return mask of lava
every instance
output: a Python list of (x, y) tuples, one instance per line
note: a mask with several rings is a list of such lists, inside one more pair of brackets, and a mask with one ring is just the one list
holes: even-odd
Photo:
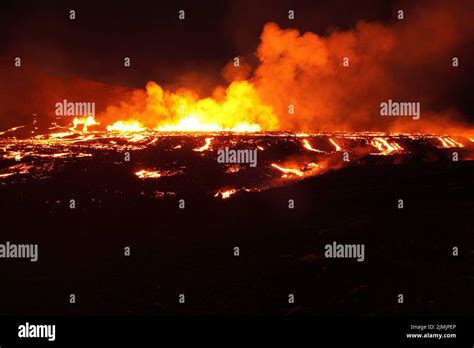
[(215, 197), (219, 197), (220, 195), (222, 199), (226, 199), (230, 197), (232, 195), (236, 193), (238, 191), (235, 189), (227, 189), (225, 190), (220, 190), (213, 196)]
[(304, 173), (298, 169), (292, 168), (285, 168), (273, 163), (272, 162), (271, 166), (279, 170), (285, 174), (290, 174), (290, 173), (301, 177), (304, 176)]
[(24, 126), (15, 126), (17, 127), (13, 127), (4, 131), (0, 131), (0, 135), (3, 135), (7, 133), (13, 132), (17, 130), (26, 127)]
[(132, 115), (136, 119), (144, 122), (147, 127), (162, 132), (206, 132), (229, 131), (240, 133), (247, 132), (270, 131), (278, 129), (278, 120), (273, 111), (272, 107), (262, 102), (253, 84), (249, 81), (233, 81), (224, 91), (221, 87), (216, 89), (211, 97), (199, 98), (193, 90), (183, 89), (173, 92), (164, 89), (154, 82), (148, 82), (145, 91), (137, 91), (136, 98), (130, 101), (122, 101), (119, 106), (110, 106), (100, 115), (101, 119), (116, 120), (118, 115)]
[(456, 141), (449, 137), (440, 137), (442, 136), (438, 137), (441, 143), (443, 148), (464, 147), (464, 145)]
[(182, 119), (175, 125), (166, 124), (162, 126), (157, 127), (156, 130), (163, 132), (223, 132), (223, 131), (240, 133), (251, 132), (256, 132), (260, 131), (260, 126), (256, 124), (239, 123), (232, 128), (224, 128), (220, 125), (216, 123), (201, 123), (197, 117), (193, 115)]
[(135, 174), (138, 178), (143, 179), (150, 179), (157, 178), (161, 177), (161, 175), (158, 171), (152, 170), (148, 170), (142, 169), (142, 170), (135, 172)]
[(193, 151), (200, 152), (202, 152), (208, 150), (210, 148), (213, 138), (206, 138), (205, 140), (205, 144), (203, 146), (193, 149)]
[[(364, 158), (370, 154), (383, 155), (399, 155), (393, 159), (394, 164), (404, 163), (408, 153), (398, 142), (427, 160), (444, 159), (451, 155), (444, 148), (464, 146), (459, 160), (464, 161), (472, 158), (473, 144), (467, 136), (449, 135), (370, 132), (304, 133), (304, 138), (296, 141), (302, 133), (282, 132), (264, 132), (233, 134), (223, 134), (196, 132), (165, 132), (143, 127), (143, 131), (128, 131), (141, 128), (141, 123), (137, 127), (125, 122), (133, 127), (115, 127), (111, 130), (88, 129), (78, 126), (76, 130), (68, 127), (55, 126), (50, 133), (28, 136), (29, 130), (24, 127), (0, 135), (0, 176), (1, 186), (56, 176), (71, 165), (90, 166), (109, 166), (107, 170), (123, 172), (123, 153), (130, 151), (140, 155), (132, 155), (131, 161), (141, 160), (136, 164), (147, 163), (146, 168), (139, 167), (130, 174), (141, 180), (155, 180), (161, 192), (175, 191), (181, 193), (187, 183), (198, 183), (202, 181), (203, 185), (192, 185), (191, 190), (203, 190), (203, 195), (212, 192), (212, 196), (227, 199), (239, 191), (248, 192), (267, 189), (311, 176), (321, 174), (327, 170), (336, 170), (346, 165), (339, 151), (346, 151), (359, 156), (352, 156), (351, 165), (366, 165)], [(213, 149), (226, 147), (252, 149), (258, 149), (260, 157), (256, 168), (250, 172), (246, 167), (233, 164), (217, 165)], [(308, 160), (309, 154), (299, 151), (295, 144), (312, 153), (318, 153), (318, 163)], [(327, 152), (314, 148), (312, 144), (330, 143), (334, 148)], [(207, 177), (211, 170), (217, 170), (215, 180)], [(199, 162), (191, 154), (197, 152), (201, 155)], [(112, 154), (119, 154), (112, 160), (108, 161)], [(13, 166), (13, 161), (25, 166)], [(375, 147), (379, 153), (371, 153)], [(370, 161), (377, 163), (377, 157)], [(383, 163), (391, 160), (388, 156)]]
[(342, 149), (333, 139), (329, 138), (329, 140), (334, 146), (336, 150), (336, 152), (338, 152), (342, 151)]
[(324, 151), (319, 150), (312, 147), (310, 143), (309, 143), (307, 139), (305, 139), (301, 142), (303, 142), (304, 149), (305, 148), (310, 151), (321, 153), (324, 153)]
[(311, 162), (307, 164), (305, 164), (301, 169), (288, 167), (283, 167), (274, 163), (271, 164), (271, 166), (277, 169), (282, 172), (283, 172), (282, 178), (288, 179), (292, 179), (295, 175), (298, 177), (302, 177), (314, 175), (316, 171), (320, 170), (322, 167), (315, 163)]
[(393, 153), (394, 152), (402, 151), (404, 149), (394, 141), (388, 141), (387, 139), (380, 137), (376, 137), (371, 140), (371, 145), (376, 148), (381, 152), (379, 153), (373, 153), (371, 154), (382, 155), (388, 155)]

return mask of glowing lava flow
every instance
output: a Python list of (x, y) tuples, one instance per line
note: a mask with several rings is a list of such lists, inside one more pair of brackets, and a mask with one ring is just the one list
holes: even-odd
[(342, 151), (342, 149), (333, 139), (329, 138), (329, 140), (334, 146), (336, 150), (336, 152), (338, 152)]
[(214, 196), (215, 197), (219, 197), (220, 195), (222, 199), (226, 199), (230, 197), (232, 195), (236, 193), (238, 191), (235, 189), (229, 189), (227, 190), (222, 190), (224, 191), (219, 190)]
[(444, 148), (463, 147), (464, 147), (464, 145), (460, 143), (455, 141), (449, 137), (438, 137), (438, 138), (442, 144), (443, 149)]
[(142, 179), (157, 178), (161, 177), (161, 175), (158, 171), (146, 170), (145, 169), (135, 172), (135, 174), (138, 178)]
[(205, 144), (202, 146), (198, 148), (193, 149), (193, 151), (200, 152), (202, 152), (209, 149), (211, 144), (211, 140), (212, 142), (213, 138), (206, 138), (205, 140)]
[(11, 128), (4, 131), (0, 131), (0, 135), (7, 134), (5, 133), (13, 132), (18, 129), (24, 128), (26, 126), (17, 126), (12, 128)]
[(301, 169), (284, 167), (278, 165), (274, 163), (270, 165), (275, 168), (284, 173), (281, 177), (287, 179), (292, 179), (295, 175), (299, 177), (304, 177), (314, 175), (316, 171), (317, 171), (322, 168), (321, 166), (315, 163), (311, 162), (303, 166)]
[(402, 147), (396, 143), (392, 141), (391, 143), (389, 142), (385, 139), (380, 137), (372, 138), (371, 145), (376, 148), (381, 152), (379, 153), (373, 153), (371, 154), (382, 155), (388, 155), (392, 153), (392, 152), (403, 151)]
[(326, 153), (323, 151), (319, 150), (312, 147), (310, 143), (309, 143), (307, 139), (305, 139), (301, 142), (303, 142), (303, 145), (307, 150), (320, 153)]

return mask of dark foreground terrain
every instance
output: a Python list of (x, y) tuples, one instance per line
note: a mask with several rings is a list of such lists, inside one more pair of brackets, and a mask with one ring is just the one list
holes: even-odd
[[(156, 197), (149, 195), (151, 183), (102, 165), (70, 167), (54, 177), (5, 185), (0, 188), (1, 240), (19, 243), (39, 243), (39, 261), (3, 259), (0, 263), (0, 307), (4, 315), (15, 314), (151, 314), (196, 315), (207, 314), (250, 315), (350, 314), (471, 314), (474, 310), (474, 242), (473, 216), (474, 161), (440, 161), (431, 163), (410, 161), (402, 164), (367, 164), (334, 170), (280, 187), (256, 192), (239, 192), (227, 200), (198, 194), (197, 182), (190, 182), (189, 195)], [(365, 262), (358, 262), (354, 259), (325, 259), (324, 244), (333, 242), (365, 244)], [(214, 179), (204, 169), (201, 182), (210, 182)], [(77, 199), (77, 209), (69, 209), (68, 198)], [(179, 198), (185, 198), (185, 209), (178, 209)], [(404, 209), (397, 209), (397, 199), (404, 199)], [(69, 304), (69, 294), (76, 294), (76, 304)], [(288, 294), (295, 294), (295, 304), (288, 304)], [(397, 294), (404, 294), (404, 304), (397, 304)], [(295, 209), (288, 209), (288, 199), (294, 199)], [(186, 303), (180, 304), (177, 297), (185, 293)], [(131, 256), (124, 256), (125, 246), (131, 247)], [(452, 256), (453, 246), (459, 247), (459, 256)], [(235, 246), (240, 247), (240, 257), (233, 256)]]

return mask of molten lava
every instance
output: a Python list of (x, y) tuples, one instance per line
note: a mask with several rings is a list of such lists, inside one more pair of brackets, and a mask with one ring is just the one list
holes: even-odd
[(384, 138), (380, 137), (376, 137), (371, 140), (371, 145), (376, 148), (381, 152), (379, 153), (373, 153), (371, 154), (382, 155), (388, 155), (393, 153), (394, 152), (403, 151), (403, 148), (398, 144), (394, 141), (390, 141)]
[(150, 170), (146, 170), (145, 169), (135, 172), (135, 174), (138, 178), (143, 179), (150, 179), (157, 178), (161, 177), (161, 175), (158, 171)]
[(333, 139), (329, 138), (329, 140), (334, 146), (336, 150), (336, 152), (338, 152), (342, 151), (342, 149)]
[(206, 138), (205, 140), (205, 144), (202, 146), (194, 149), (192, 150), (198, 152), (202, 152), (208, 150), (210, 150), (209, 149), (211, 145), (211, 141), (212, 143), (213, 138)]
[(319, 150), (312, 147), (310, 143), (309, 143), (307, 139), (305, 139), (301, 142), (303, 142), (304, 149), (305, 148), (310, 151), (321, 153), (324, 153), (324, 151)]
[(226, 190), (220, 190), (213, 196), (215, 197), (219, 197), (219, 195), (222, 199), (226, 199), (228, 198), (232, 195), (236, 193), (238, 191), (235, 189), (228, 189)]
[(441, 143), (443, 148), (464, 147), (464, 145), (456, 141), (449, 137), (440, 137), (442, 136), (438, 137)]
[(314, 175), (318, 170), (322, 168), (321, 166), (315, 163), (311, 162), (307, 164), (306, 164), (301, 168), (300, 168), (283, 167), (272, 162), (271, 166), (275, 168), (284, 173), (281, 178), (289, 179), (293, 179), (295, 175), (298, 177), (302, 177)]

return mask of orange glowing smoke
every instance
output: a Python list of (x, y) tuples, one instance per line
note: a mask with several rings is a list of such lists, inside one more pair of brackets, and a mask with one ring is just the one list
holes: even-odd
[[(216, 87), (210, 95), (197, 95), (198, 84), (186, 85), (180, 89), (167, 90), (154, 82), (149, 82), (144, 89), (134, 89), (82, 79), (64, 80), (26, 66), (22, 68), (25, 79), (17, 79), (14, 71), (2, 70), (2, 77), (10, 83), (0, 86), (0, 116), (6, 118), (10, 115), (51, 115), (51, 106), (66, 94), (71, 99), (96, 101), (98, 106), (108, 105), (105, 110), (98, 110), (97, 120), (117, 132), (130, 132), (148, 128), (163, 131), (226, 131), (247, 132), (279, 130), (312, 133), (323, 131), (379, 131), (442, 134), (454, 133), (473, 137), (474, 131), (461, 122), (466, 118), (458, 109), (465, 101), (471, 68), (469, 64), (474, 38), (473, 0), (434, 1), (403, 2), (404, 20), (396, 20), (396, 6), (392, 10), (392, 19), (382, 22), (361, 20), (348, 29), (329, 28), (316, 33), (283, 28), (275, 23), (265, 23), (256, 52), (258, 62), (253, 66), (246, 64), (232, 68), (236, 74), (229, 74), (229, 69), (222, 73), (228, 85)], [(417, 121), (407, 118), (379, 116), (380, 103), (389, 99), (403, 101), (417, 101), (421, 103), (421, 118)], [(91, 125), (87, 120), (75, 123), (74, 129), (82, 128), (85, 132)], [(452, 67), (452, 57), (459, 57), (459, 67)], [(289, 105), (294, 106), (294, 114), (289, 114)], [(181, 76), (176, 76), (175, 86), (177, 81), (184, 81)], [(128, 125), (134, 119), (139, 125)], [(346, 57), (349, 65), (343, 65)]]
[[(132, 131), (145, 127), (161, 131), (216, 132), (220, 131), (249, 132), (281, 130), (311, 133), (322, 131), (380, 131), (441, 134), (441, 130), (467, 135), (474, 133), (461, 122), (463, 115), (456, 111), (457, 100), (450, 97), (461, 84), (450, 63), (453, 57), (469, 56), (468, 43), (474, 41), (474, 23), (466, 8), (472, 9), (472, 1), (428, 1), (413, 7), (407, 5), (404, 10), (410, 14), (404, 20), (385, 23), (359, 21), (350, 29), (344, 31), (333, 29), (326, 35), (281, 28), (275, 23), (265, 24), (256, 53), (260, 62), (251, 77), (251, 67), (245, 63), (239, 68), (225, 66), (224, 79), (231, 83), (227, 87), (217, 86), (211, 96), (203, 98), (193, 91), (193, 85), (173, 91), (164, 89), (154, 82), (149, 82), (144, 90), (136, 90), (124, 100), (117, 101), (117, 106), (110, 106), (99, 116), (116, 131)], [(421, 118), (417, 121), (406, 118), (380, 116), (380, 103), (390, 99), (410, 102), (414, 98), (422, 104)], [(396, 151), (379, 139), (374, 145), (384, 154)], [(131, 127), (113, 123), (117, 121), (138, 120), (142, 125)], [(305, 149), (317, 152), (308, 142), (304, 141)], [(336, 151), (342, 151), (341, 147), (331, 139)], [(444, 83), (434, 85), (433, 76)], [(289, 115), (290, 104), (295, 112)], [(432, 44), (432, 37), (436, 37), (436, 44)], [(349, 65), (342, 65), (347, 57)], [(444, 101), (444, 105), (438, 106), (440, 100)]]
[[(464, 117), (455, 111), (458, 100), (450, 97), (450, 90), (463, 88), (451, 64), (452, 57), (458, 57), (461, 50), (468, 57), (472, 55), (472, 45), (469, 50), (465, 44), (474, 41), (473, 3), (469, 1), (428, 1), (419, 5), (403, 8), (411, 13), (402, 21), (387, 23), (359, 21), (351, 30), (332, 29), (327, 36), (309, 32), (302, 33), (294, 29), (281, 29), (277, 23), (266, 23), (257, 52), (261, 64), (256, 68), (252, 81), (263, 101), (272, 106), (279, 117), (281, 129), (307, 132), (328, 131), (360, 131), (375, 130), (438, 133), (443, 127), (461, 130), (466, 128), (460, 120)], [(421, 118), (417, 121), (396, 117), (389, 118), (380, 116), (380, 103), (390, 99), (405, 101), (415, 99), (422, 104)], [(289, 104), (294, 105), (294, 115), (288, 115)], [(443, 109), (435, 106), (439, 99), (443, 100)], [(434, 75), (443, 84), (433, 84)], [(429, 43), (435, 36), (436, 44)], [(414, 84), (414, 71), (418, 71)], [(471, 15), (465, 13), (468, 7)], [(347, 65), (343, 64), (347, 57)]]

